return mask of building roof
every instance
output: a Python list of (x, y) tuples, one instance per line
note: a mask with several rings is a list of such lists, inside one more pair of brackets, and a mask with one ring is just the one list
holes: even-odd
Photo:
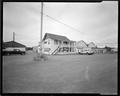
[(10, 42), (4, 42), (3, 45), (4, 48), (9, 47), (26, 47), (26, 46), (17, 42), (13, 41), (8, 41)]
[(92, 42), (91, 41), (88, 45), (88, 47), (93, 48), (97, 46)]
[(76, 41), (70, 40), (71, 43), (76, 43)]
[(102, 50), (107, 48), (104, 48), (94, 47), (91, 49), (101, 49)]
[(46, 33), (43, 39), (44, 40), (48, 38), (50, 38), (54, 40), (67, 41), (69, 42), (70, 41), (67, 37), (59, 35), (48, 33)]
[(87, 44), (82, 40), (77, 42), (76, 43), (76, 47), (79, 48), (83, 48), (87, 47)]

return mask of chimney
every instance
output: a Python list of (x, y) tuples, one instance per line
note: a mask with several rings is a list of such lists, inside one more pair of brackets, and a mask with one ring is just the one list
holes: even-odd
[(15, 41), (15, 32), (13, 32), (13, 41)]

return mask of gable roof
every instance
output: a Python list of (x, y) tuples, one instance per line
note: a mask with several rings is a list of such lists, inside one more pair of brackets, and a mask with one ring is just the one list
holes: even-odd
[(76, 43), (76, 41), (70, 40), (71, 43)]
[(76, 43), (76, 47), (78, 48), (82, 48), (87, 47), (87, 44), (82, 40), (77, 42)]
[(43, 40), (48, 39), (46, 38), (50, 38), (54, 40), (66, 41), (70, 41), (67, 37), (59, 35), (49, 33), (45, 33)]
[(3, 45), (4, 48), (9, 47), (26, 47), (26, 46), (17, 42), (13, 41), (8, 41), (10, 42), (4, 42)]
[(91, 41), (88, 45), (88, 47), (92, 47), (90, 48), (95, 47), (97, 46), (92, 42)]

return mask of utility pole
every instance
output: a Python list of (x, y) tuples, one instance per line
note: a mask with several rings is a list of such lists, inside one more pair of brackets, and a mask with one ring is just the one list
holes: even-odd
[(41, 27), (40, 38), (41, 48), (42, 46), (42, 37), (43, 25), (43, 2), (41, 2)]
[(37, 56), (33, 58), (35, 59), (33, 60), (41, 60), (42, 59), (46, 60), (46, 57), (45, 57), (43, 53), (42, 55), (43, 49), (44, 46), (42, 44), (42, 38), (43, 26), (43, 2), (41, 2), (41, 23), (40, 36), (40, 42), (38, 48)]

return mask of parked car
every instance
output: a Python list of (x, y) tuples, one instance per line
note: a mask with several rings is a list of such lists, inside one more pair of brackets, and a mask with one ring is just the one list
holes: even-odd
[(79, 54), (84, 55), (90, 55), (94, 54), (94, 53), (91, 48), (82, 48), (84, 49), (79, 49), (78, 52)]

